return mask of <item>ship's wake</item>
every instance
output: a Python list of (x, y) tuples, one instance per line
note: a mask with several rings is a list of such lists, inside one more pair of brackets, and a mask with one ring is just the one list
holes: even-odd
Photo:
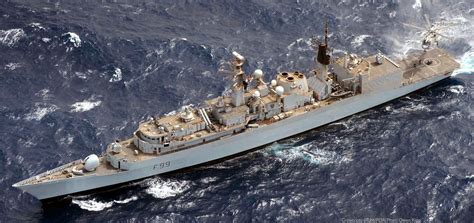
[[(151, 195), (155, 198), (161, 199), (165, 199), (170, 197), (174, 197), (186, 191), (192, 187), (191, 182), (187, 181), (172, 179), (167, 179), (160, 177), (154, 177), (138, 182), (137, 184), (145, 188), (144, 193)], [(124, 199), (114, 200), (109, 201), (100, 199), (97, 197), (92, 197), (92, 195), (88, 195), (82, 196), (73, 197), (72, 202), (84, 210), (97, 212), (110, 208), (117, 204), (125, 204), (139, 199), (136, 195)]]
[(448, 90), (449, 91), (457, 95), (462, 94), (466, 93), (465, 92), (465, 87), (461, 85), (452, 85), (454, 86), (450, 86)]
[(96, 199), (98, 198), (91, 198), (88, 196), (83, 196), (81, 197), (73, 198), (72, 203), (78, 205), (81, 209), (89, 211), (101, 211), (108, 208), (112, 207), (115, 204), (125, 204), (138, 199), (138, 197), (136, 196), (132, 196), (132, 197), (121, 200), (105, 201), (100, 201)]
[(303, 160), (312, 164), (319, 165), (327, 165), (332, 164), (345, 163), (350, 162), (351, 158), (344, 155), (339, 154), (334, 151), (330, 151), (318, 148), (316, 148), (310, 143), (305, 144), (296, 146), (291, 142), (289, 143), (275, 143), (271, 145), (264, 151), (267, 155), (274, 156), (281, 161), (286, 161)]
[(163, 199), (171, 197), (174, 197), (186, 191), (191, 188), (191, 182), (189, 181), (183, 181), (172, 179), (164, 179), (160, 177), (156, 177), (154, 178), (148, 179), (143, 182), (148, 188), (146, 189), (146, 193), (151, 195), (156, 198)]

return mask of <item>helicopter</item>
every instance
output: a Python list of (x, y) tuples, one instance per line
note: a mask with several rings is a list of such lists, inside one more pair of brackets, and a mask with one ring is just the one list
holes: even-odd
[(415, 28), (423, 31), (422, 36), (421, 46), (425, 51), (431, 48), (433, 45), (438, 46), (440, 38), (453, 39), (450, 37), (440, 33), (443, 29), (445, 29), (454, 24), (446, 23), (444, 20), (440, 22), (431, 23), (429, 17), (425, 14), (424, 16), (426, 24), (426, 27), (422, 27), (411, 24), (405, 23), (401, 23), (404, 25), (408, 27)]

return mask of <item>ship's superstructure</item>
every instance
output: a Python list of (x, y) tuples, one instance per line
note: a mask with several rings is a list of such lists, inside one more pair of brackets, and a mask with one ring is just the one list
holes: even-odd
[[(317, 67), (307, 74), (300, 71), (280, 72), (269, 83), (265, 83), (262, 70), (257, 69), (250, 75), (246, 75), (242, 68), (246, 58), (233, 51), (233, 81), (230, 94), (205, 101), (204, 105), (199, 107), (186, 106), (176, 114), (152, 119), (141, 123), (131, 138), (111, 143), (102, 156), (91, 155), (84, 160), (78, 160), (13, 185), (32, 194), (40, 199), (50, 198), (84, 191), (143, 178), (203, 163), (239, 153), (328, 123), (399, 97), (448, 77), (460, 65), (438, 47), (413, 53), (403, 60), (395, 61), (380, 53), (363, 58), (355, 54), (347, 54), (335, 60), (331, 58), (328, 42), (328, 30), (326, 25), (324, 42), (315, 43)], [(328, 71), (332, 64), (332, 72)]]

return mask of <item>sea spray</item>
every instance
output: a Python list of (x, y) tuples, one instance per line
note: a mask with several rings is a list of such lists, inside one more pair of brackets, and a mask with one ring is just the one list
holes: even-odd
[(465, 53), (461, 58), (461, 64), (460, 68), (453, 73), (453, 76), (455, 76), (461, 73), (467, 73), (471, 74), (474, 73), (474, 51), (472, 51)]

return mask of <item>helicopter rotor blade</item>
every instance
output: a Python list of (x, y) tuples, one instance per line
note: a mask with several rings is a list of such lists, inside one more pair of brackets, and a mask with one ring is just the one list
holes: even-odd
[(430, 21), (430, 19), (428, 15), (426, 14), (424, 14), (424, 16), (427, 26), (430, 28), (432, 25)]
[(453, 37), (447, 36), (438, 32), (434, 32), (435, 34), (444, 38), (451, 40), (453, 39)]
[(426, 28), (424, 28), (414, 25), (406, 23), (401, 23), (404, 25), (408, 27), (415, 28), (421, 30), (426, 30)]
[(408, 27), (415, 28), (423, 31), (419, 32), (418, 32), (422, 38), (422, 48), (426, 50), (426, 49), (430, 48), (432, 44), (434, 44), (438, 45), (440, 38), (444, 38), (449, 40), (453, 40), (453, 37), (448, 36), (440, 33), (445, 31), (445, 29), (449, 28), (449, 27), (458, 25), (460, 25), (455, 23), (447, 21), (441, 17), (441, 21), (435, 21), (432, 23), (430, 18), (428, 14), (423, 14), (423, 16), (427, 26), (424, 28), (414, 25), (405, 23), (401, 23), (404, 25)]

